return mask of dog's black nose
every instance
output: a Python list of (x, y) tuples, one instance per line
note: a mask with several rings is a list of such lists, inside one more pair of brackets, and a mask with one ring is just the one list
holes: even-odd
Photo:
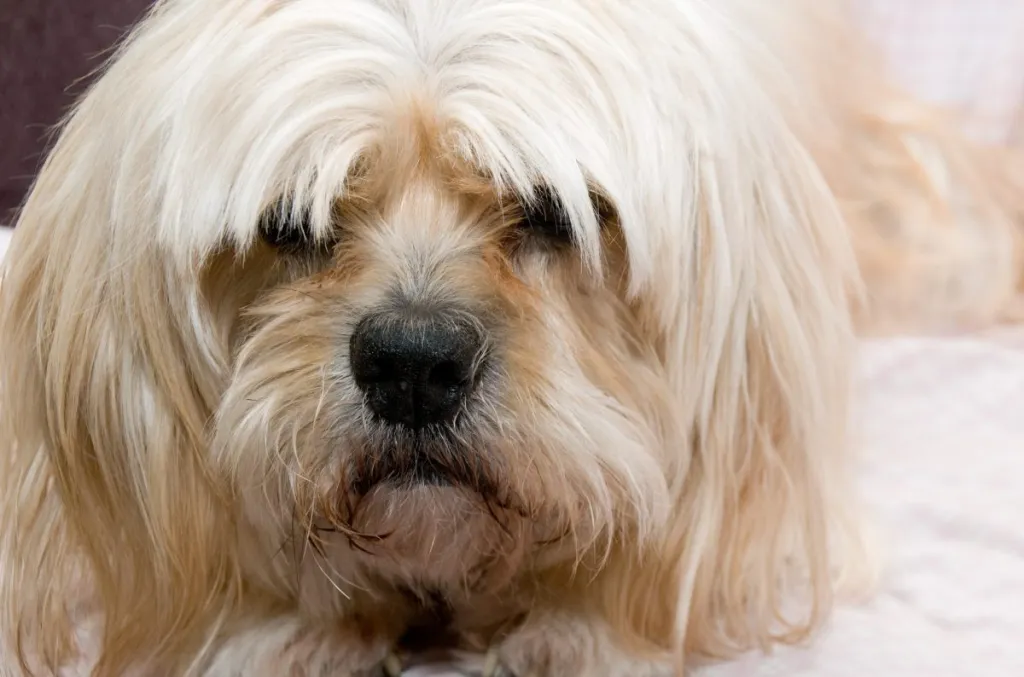
[(357, 326), (350, 340), (350, 362), (356, 384), (363, 392), (369, 408), (387, 422), (415, 429), (452, 420), (467, 395), (472, 391), (483, 344), (483, 335), (472, 322), (461, 318), (410, 312), (376, 315), (363, 319)]

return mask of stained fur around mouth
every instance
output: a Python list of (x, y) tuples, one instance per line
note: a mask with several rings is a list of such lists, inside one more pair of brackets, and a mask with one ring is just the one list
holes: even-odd
[(381, 427), (368, 433), (343, 469), (336, 494), (319, 510), (321, 522), (312, 529), (317, 532), (338, 532), (344, 534), (353, 546), (362, 549), (388, 538), (389, 533), (372, 533), (360, 528), (361, 508), (367, 498), (379, 491), (401, 492), (421, 487), (446, 487), (472, 497), (479, 506), (503, 531), (509, 532), (508, 521), (512, 519), (536, 520), (541, 510), (515, 491), (508, 470), (503, 468), (499, 456), (484, 444), (449, 426), (436, 426), (416, 431)]
[(485, 497), (498, 495), (498, 487), (491, 466), (495, 462), (486, 458), (486, 454), (470, 442), (464, 440), (450, 427), (433, 426), (420, 430), (386, 430), (367, 441), (353, 459), (348, 480), (350, 492), (363, 497), (381, 484), (399, 488), (420, 485), (447, 486), (466, 488)]
[[(356, 451), (350, 456), (346, 470), (347, 493), (361, 498), (382, 485), (397, 489), (419, 486), (445, 486), (464, 489), (503, 506), (511, 502), (499, 479), (504, 476), (500, 455), (481, 434), (482, 427), (487, 427), (486, 417), (480, 417), (479, 407), (464, 402), (461, 410), (452, 423), (429, 425), (421, 429), (411, 429), (363, 418), (362, 429), (357, 436)], [(474, 368), (477, 393), (473, 399), (491, 400), (494, 393), (488, 392), (495, 384), (492, 378), (494, 368), (489, 357), (490, 350), (481, 350), (480, 363)]]

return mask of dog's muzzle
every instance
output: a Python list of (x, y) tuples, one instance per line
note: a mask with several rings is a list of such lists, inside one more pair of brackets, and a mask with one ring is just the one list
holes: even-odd
[(473, 431), (464, 424), (472, 417), (460, 418), (460, 412), (468, 411), (486, 368), (487, 338), (483, 325), (468, 313), (447, 309), (433, 309), (411, 304), (365, 316), (355, 327), (350, 340), (349, 362), (354, 381), (363, 394), (363, 404), (376, 420), (350, 473), (351, 489), (356, 495), (365, 495), (378, 485), (424, 485), (464, 487), (488, 497), (495, 492), (491, 471), (473, 440)]

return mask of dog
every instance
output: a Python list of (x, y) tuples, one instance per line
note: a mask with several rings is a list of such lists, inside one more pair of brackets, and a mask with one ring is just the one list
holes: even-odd
[(488, 653), (488, 677), (665, 677), (699, 661), (811, 638), (839, 599), (869, 590), (877, 562), (853, 486), (849, 391), (858, 334), (943, 330), (1015, 319), (1022, 278), (1024, 195), (1018, 158), (965, 139), (952, 120), (893, 87), (841, 4), (806, 0), (161, 0), (126, 40), (65, 122), (20, 214), (0, 289), (0, 436), (3, 458), (0, 552), (3, 652), (15, 674), (257, 676), (398, 674), (417, 640)]

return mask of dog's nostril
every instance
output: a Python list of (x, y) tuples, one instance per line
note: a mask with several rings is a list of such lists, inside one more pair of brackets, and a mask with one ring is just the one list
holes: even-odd
[(414, 429), (450, 421), (474, 386), (476, 357), (483, 339), (472, 325), (445, 319), (424, 318), (421, 312), (404, 317), (400, 315), (380, 315), (367, 318), (360, 322), (352, 336), (350, 344), (350, 361), (355, 382), (363, 392), (367, 406), (384, 421)]
[(428, 379), (430, 383), (439, 387), (455, 387), (460, 386), (469, 379), (466, 370), (466, 364), (461, 364), (452, 360), (448, 360), (438, 364), (431, 369)]

